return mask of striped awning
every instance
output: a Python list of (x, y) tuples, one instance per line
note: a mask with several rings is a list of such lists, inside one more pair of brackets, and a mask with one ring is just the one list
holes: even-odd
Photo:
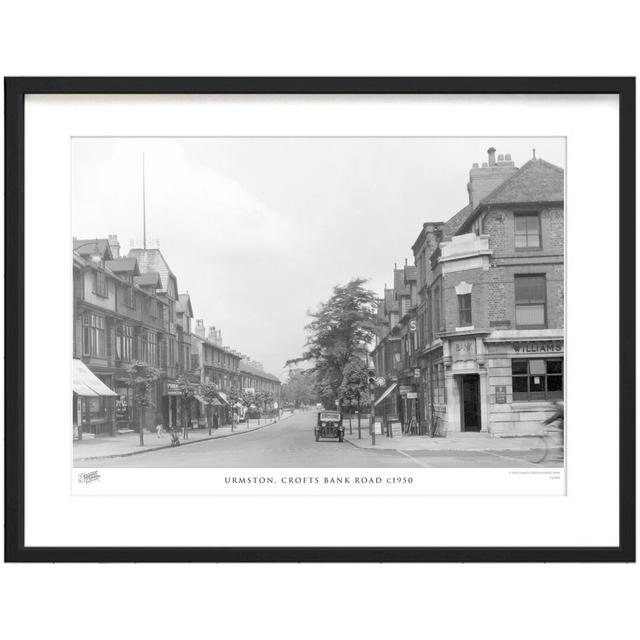
[(389, 386), (379, 398), (374, 402), (374, 406), (376, 406), (380, 403), (397, 387), (397, 383), (393, 383), (393, 384)]
[(104, 397), (114, 397), (118, 395), (95, 376), (81, 360), (73, 359), (73, 375), (72, 382), (73, 392), (80, 396), (91, 397), (103, 396)]
[(218, 391), (217, 394), (220, 399), (227, 405), (230, 405), (228, 398), (224, 392), (220, 391)]

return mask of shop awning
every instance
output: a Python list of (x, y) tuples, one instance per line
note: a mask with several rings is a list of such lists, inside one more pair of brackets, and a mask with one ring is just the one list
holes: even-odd
[(379, 398), (374, 402), (374, 406), (376, 406), (380, 403), (397, 387), (397, 383), (393, 383), (393, 384), (389, 386)]
[(221, 391), (218, 391), (217, 394), (220, 399), (227, 405), (230, 405), (230, 403), (225, 393)]
[(114, 397), (118, 395), (96, 377), (81, 360), (73, 359), (73, 377), (72, 382), (73, 392), (80, 396), (93, 397), (99, 396), (110, 397)]

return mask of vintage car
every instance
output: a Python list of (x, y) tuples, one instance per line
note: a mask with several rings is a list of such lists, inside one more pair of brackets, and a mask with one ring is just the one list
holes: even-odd
[(317, 419), (317, 424), (314, 430), (316, 443), (321, 438), (338, 438), (339, 442), (343, 442), (344, 436), (344, 428), (342, 424), (342, 413), (335, 411), (319, 411)]

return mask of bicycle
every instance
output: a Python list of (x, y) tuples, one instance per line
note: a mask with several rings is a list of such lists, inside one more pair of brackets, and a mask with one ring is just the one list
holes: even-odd
[(540, 446), (528, 450), (527, 461), (534, 464), (541, 464), (545, 462), (562, 464), (564, 461), (564, 432), (563, 427), (556, 425), (544, 429), (538, 436)]

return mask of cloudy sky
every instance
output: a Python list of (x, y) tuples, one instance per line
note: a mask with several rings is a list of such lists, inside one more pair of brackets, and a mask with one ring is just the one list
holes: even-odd
[(72, 235), (82, 239), (117, 234), (123, 253), (142, 244), (142, 157), (144, 152), (146, 173), (147, 246), (158, 245), (177, 277), (180, 292), (190, 292), (195, 316), (222, 330), (224, 343), (261, 362), (275, 375), (285, 376), (284, 361), (300, 354), (305, 340), (306, 312), (330, 296), (333, 286), (359, 276), (369, 279), (369, 286), (381, 295), (385, 283), (391, 283), (394, 263), (414, 262), (410, 249), (425, 221), (445, 221), (468, 203), (466, 186), (472, 162), (486, 162), (486, 149), (494, 145), (498, 154), (511, 153), (517, 167), (525, 164), (535, 147), (537, 156), (565, 168), (565, 139), (523, 138), (217, 138), (166, 139), (74, 138), (72, 145)]

